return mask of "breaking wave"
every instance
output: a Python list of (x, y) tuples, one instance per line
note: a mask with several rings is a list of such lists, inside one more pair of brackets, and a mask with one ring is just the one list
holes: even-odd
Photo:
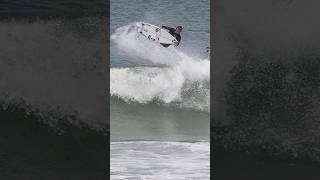
[(84, 17), (73, 19), (51, 19), (53, 20), (40, 19), (30, 22), (28, 18), (24, 19), (13, 19), (0, 22), (0, 39), (2, 39), (2, 47), (0, 57), (0, 94), (1, 110), (6, 110), (9, 105), (18, 107), (22, 104), (27, 111), (34, 112), (49, 124), (55, 124), (56, 120), (68, 116), (73, 116), (80, 121), (96, 128), (103, 128), (107, 125), (105, 105), (106, 99), (106, 58), (107, 56), (105, 51), (106, 43), (105, 27), (101, 25), (104, 19), (96, 17)]
[[(132, 24), (118, 28), (111, 36), (111, 39), (116, 45), (121, 52), (126, 54), (131, 62), (137, 66), (133, 67), (112, 67), (110, 71), (110, 90), (111, 96), (116, 96), (128, 102), (133, 101), (141, 103), (159, 103), (172, 105), (176, 107), (205, 111), (209, 112), (210, 106), (210, 62), (208, 58), (199, 58), (193, 57), (174, 47), (165, 48), (148, 40), (134, 32), (128, 32)], [(150, 62), (152, 66), (139, 66), (140, 62)]]

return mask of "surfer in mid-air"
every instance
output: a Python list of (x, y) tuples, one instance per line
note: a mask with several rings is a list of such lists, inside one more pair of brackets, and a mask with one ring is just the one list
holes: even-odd
[(170, 27), (162, 25), (161, 28), (166, 29), (167, 29), (170, 34), (175, 37), (178, 42), (176, 45), (177, 47), (180, 43), (181, 39), (180, 33), (182, 32), (183, 28), (182, 26), (178, 26), (175, 28)]

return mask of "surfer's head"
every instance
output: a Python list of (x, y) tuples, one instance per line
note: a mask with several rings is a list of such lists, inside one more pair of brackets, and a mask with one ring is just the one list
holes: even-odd
[(182, 32), (183, 28), (182, 26), (177, 26), (175, 32), (178, 33)]

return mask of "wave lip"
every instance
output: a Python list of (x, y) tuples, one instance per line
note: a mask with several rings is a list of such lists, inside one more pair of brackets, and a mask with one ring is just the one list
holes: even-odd
[(110, 73), (110, 90), (111, 96), (116, 96), (125, 100), (126, 101), (135, 101), (141, 103), (149, 103), (153, 101), (158, 101), (165, 104), (174, 104), (179, 107), (205, 111), (209, 111), (210, 87), (210, 63), (209, 59), (204, 59), (194, 58), (179, 50), (173, 47), (166, 48), (148, 41), (144, 38), (139, 36), (135, 33), (128, 33), (129, 25), (119, 28), (110, 36), (113, 41), (121, 51), (128, 55), (130, 60), (134, 61), (133, 63), (139, 64), (141, 60), (146, 60), (154, 64), (163, 66), (155, 67), (133, 67), (111, 68)]

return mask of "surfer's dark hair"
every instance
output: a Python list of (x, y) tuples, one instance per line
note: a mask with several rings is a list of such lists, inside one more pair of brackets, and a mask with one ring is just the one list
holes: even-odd
[(184, 28), (182, 26), (178, 26), (176, 28), (183, 30), (182, 29)]

